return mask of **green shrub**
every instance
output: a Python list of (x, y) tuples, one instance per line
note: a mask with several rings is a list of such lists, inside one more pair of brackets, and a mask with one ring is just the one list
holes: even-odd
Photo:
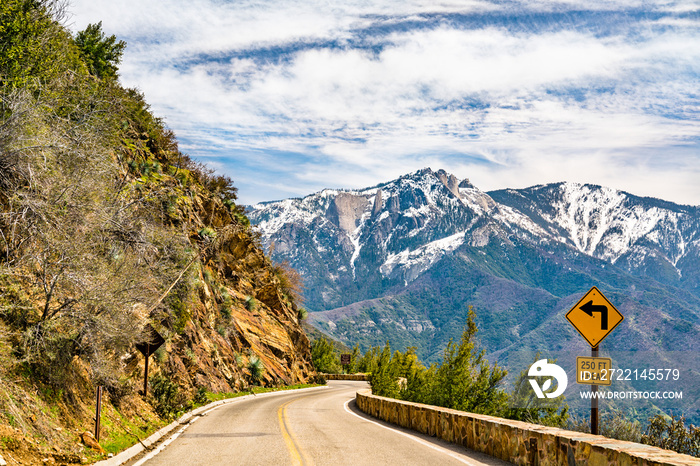
[(590, 433), (590, 421), (587, 417), (570, 416), (564, 429), (579, 432)]
[(102, 22), (95, 24), (89, 24), (85, 30), (81, 31), (76, 35), (75, 42), (80, 50), (80, 55), (91, 74), (101, 79), (116, 79), (118, 67), (124, 50), (127, 44), (121, 40), (117, 41), (116, 35), (106, 36), (101, 28)]
[(177, 334), (183, 334), (187, 324), (191, 319), (190, 313), (185, 304), (179, 296), (176, 296), (169, 300), (169, 304), (174, 314), (173, 329)]
[[(642, 431), (641, 424), (637, 421), (617, 410), (612, 407), (611, 411), (603, 413), (600, 420), (599, 427), (599, 434), (608, 438), (639, 443), (642, 441)], [(590, 433), (590, 417), (583, 417), (571, 416), (563, 427), (569, 430), (581, 432)]]
[(157, 414), (163, 418), (168, 419), (174, 418), (181, 406), (179, 402), (179, 387), (170, 380), (162, 375), (158, 374), (149, 379), (150, 387), (151, 401)]
[(185, 347), (184, 350), (185, 354), (192, 362), (196, 364), (198, 363), (198, 359), (195, 352), (189, 347)]
[(205, 227), (198, 230), (198, 234), (201, 238), (206, 239), (212, 239), (216, 238), (217, 234), (215, 230), (209, 227)]
[(233, 214), (235, 218), (239, 224), (245, 227), (250, 227), (250, 221), (246, 215), (237, 211), (233, 213)]
[(251, 312), (255, 311), (257, 308), (257, 304), (256, 299), (250, 296), (246, 296), (244, 303), (246, 309)]
[(649, 420), (649, 424), (645, 432), (641, 437), (641, 442), (651, 445), (689, 455), (697, 457), (700, 457), (700, 428), (691, 424), (686, 428), (685, 423), (685, 419), (682, 415), (680, 418), (657, 415)]
[(377, 346), (378, 347), (370, 347), (362, 356), (357, 363), (355, 368), (356, 372), (367, 373), (371, 373), (375, 371), (377, 367), (381, 350), (381, 348)]
[(399, 367), (395, 360), (392, 362), (390, 344), (387, 342), (380, 356), (377, 368), (370, 376), (369, 381), (372, 389), (372, 393), (376, 395), (394, 398), (398, 398), (400, 389), (398, 381), (399, 373)]
[(203, 276), (204, 280), (208, 285), (212, 285), (213, 283), (213, 275), (211, 271), (207, 266), (203, 270)]
[(259, 383), (262, 379), (265, 369), (263, 361), (255, 354), (250, 354), (249, 357), (247, 367), (250, 373), (251, 381), (255, 384)]
[(297, 309), (298, 317), (299, 321), (304, 320), (308, 317), (308, 312), (305, 308), (301, 308), (301, 307)]
[(642, 438), (642, 430), (640, 422), (632, 419), (628, 416), (624, 415), (620, 410), (614, 410), (603, 415), (600, 424), (600, 434), (608, 438), (639, 443)]
[(221, 315), (226, 321), (230, 320), (231, 316), (231, 308), (233, 301), (227, 289), (222, 285), (219, 290), (220, 294), (221, 303), (219, 307), (219, 312), (220, 310)]
[(340, 372), (340, 362), (333, 343), (322, 337), (311, 343), (311, 350), (312, 362), (316, 371), (327, 373), (336, 373)]
[(206, 388), (200, 386), (194, 396), (193, 401), (196, 404), (202, 405), (207, 403), (209, 401), (207, 396), (207, 392)]
[(167, 359), (167, 353), (165, 349), (165, 345), (161, 345), (154, 353), (154, 357), (156, 361), (160, 363), (164, 363)]
[(220, 286), (219, 290), (221, 299), (221, 303), (227, 306), (231, 306), (232, 304), (232, 300), (231, 296), (228, 291), (228, 289), (224, 286)]

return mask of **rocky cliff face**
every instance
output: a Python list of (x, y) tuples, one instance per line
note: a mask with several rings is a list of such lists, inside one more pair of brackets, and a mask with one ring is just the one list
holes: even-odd
[[(188, 234), (184, 244), (196, 255), (189, 270), (144, 321), (152, 324), (166, 339), (164, 349), (155, 356), (154, 370), (173, 378), (191, 394), (202, 388), (216, 392), (233, 392), (247, 387), (251, 384), (276, 385), (306, 382), (314, 372), (311, 362), (309, 341), (301, 327), (300, 314), (295, 300), (297, 291), (290, 276), (293, 272), (273, 263), (264, 253), (254, 234), (238, 215), (213, 192), (196, 184), (188, 187), (187, 202), (176, 203), (169, 209), (165, 223)], [(157, 191), (173, 180), (164, 172), (157, 180), (149, 180), (147, 190)], [(259, 379), (252, 373), (251, 362), (257, 359), (263, 363)], [(142, 364), (142, 357), (134, 352), (131, 364)], [(138, 378), (139, 369), (133, 368), (133, 375)]]
[(158, 363), (168, 375), (174, 376), (182, 386), (195, 390), (202, 387), (215, 392), (231, 392), (240, 390), (255, 382), (247, 365), (253, 355), (263, 362), (264, 369), (261, 379), (263, 385), (304, 383), (314, 372), (310, 362), (310, 344), (301, 326), (298, 311), (290, 296), (285, 295), (280, 282), (279, 273), (245, 231), (234, 226), (221, 228), (218, 252), (204, 259), (195, 277), (197, 290), (190, 306), (191, 319), (185, 323), (181, 334), (173, 335), (166, 325), (160, 327), (163, 332), (171, 336)]

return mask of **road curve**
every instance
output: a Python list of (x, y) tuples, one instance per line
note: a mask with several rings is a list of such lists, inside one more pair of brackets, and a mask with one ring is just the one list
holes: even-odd
[(359, 411), (354, 405), (354, 392), (368, 386), (365, 382), (343, 381), (329, 381), (329, 388), (259, 397), (217, 407), (188, 425), (162, 451), (128, 463), (135, 466), (177, 465), (369, 465), (503, 465), (507, 463), (461, 447), (379, 421)]

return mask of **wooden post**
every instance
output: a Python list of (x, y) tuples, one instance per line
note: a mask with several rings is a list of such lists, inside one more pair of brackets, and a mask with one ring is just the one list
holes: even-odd
[(148, 370), (150, 351), (150, 344), (147, 344), (146, 349), (147, 347), (145, 361), (144, 384), (143, 395), (145, 399), (147, 395), (148, 381)]
[(100, 439), (100, 432), (101, 410), (102, 386), (98, 386), (96, 389), (96, 404), (95, 427), (95, 438), (98, 443)]
[[(594, 384), (595, 385), (591, 385), (591, 415), (590, 419), (591, 429), (591, 433), (595, 435), (599, 435), (599, 401), (597, 397), (598, 393), (598, 385)], [(599, 357), (599, 346), (592, 348), (592, 357)]]

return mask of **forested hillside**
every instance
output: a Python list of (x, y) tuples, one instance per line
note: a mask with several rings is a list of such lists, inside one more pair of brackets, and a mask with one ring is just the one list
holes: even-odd
[[(302, 313), (295, 300), (299, 284), (294, 274), (268, 260), (237, 201), (232, 179), (214, 173), (179, 150), (175, 135), (151, 112), (142, 94), (119, 84), (118, 66), (126, 45), (94, 23), (74, 37), (64, 25), (64, 2), (52, 0), (4, 0), (0, 6), (0, 435), (3, 456), (31, 461), (79, 462), (92, 453), (76, 443), (78, 434), (92, 429), (95, 386), (106, 388), (106, 445), (121, 435), (132, 441), (209, 392), (233, 392), (255, 385), (279, 385), (306, 381), (312, 372), (309, 342), (300, 325)], [(134, 345), (147, 342), (149, 323), (166, 341), (151, 358), (152, 394), (144, 401), (138, 391), (142, 384), (144, 358)]]

